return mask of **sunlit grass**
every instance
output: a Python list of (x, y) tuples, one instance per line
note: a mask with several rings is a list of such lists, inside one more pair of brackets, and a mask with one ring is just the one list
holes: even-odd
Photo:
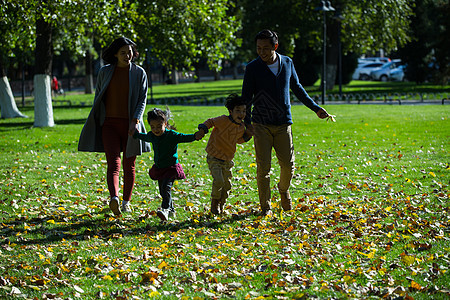
[[(274, 155), (272, 177), (274, 218), (262, 218), (255, 213), (260, 209), (255, 179), (256, 169), (252, 142), (238, 146), (235, 161), (233, 187), (226, 207), (228, 215), (213, 218), (208, 214), (211, 183), (204, 150), (207, 139), (179, 146), (179, 153), (187, 178), (176, 183), (173, 191), (178, 219), (162, 226), (154, 212), (161, 203), (155, 182), (148, 177), (148, 170), (153, 163), (151, 152), (137, 158), (137, 179), (132, 201), (133, 212), (115, 220), (107, 207), (106, 164), (103, 153), (77, 153), (77, 140), (90, 107), (54, 107), (56, 127), (50, 128), (33, 128), (32, 108), (24, 108), (27, 119), (0, 120), (0, 200), (2, 215), (0, 226), (0, 281), (0, 296), (5, 297), (48, 298), (52, 297), (93, 299), (123, 297), (144, 299), (153, 296), (176, 299), (227, 297), (257, 299), (262, 297), (297, 298), (308, 297), (331, 298), (410, 297), (421, 299), (444, 299), (449, 288), (448, 263), (449, 185), (449, 137), (450, 127), (448, 106), (326, 105), (326, 109), (336, 116), (336, 123), (319, 120), (313, 112), (298, 104), (292, 108), (294, 122), (293, 131), (296, 156), (296, 169), (291, 190), (295, 211), (281, 213), (276, 185), (279, 169)], [(207, 118), (227, 113), (223, 106), (171, 106), (173, 121), (180, 132), (191, 133)]]

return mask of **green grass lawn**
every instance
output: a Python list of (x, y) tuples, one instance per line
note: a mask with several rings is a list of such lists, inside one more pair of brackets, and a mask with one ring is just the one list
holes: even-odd
[[(300, 104), (292, 107), (294, 121), (293, 130), (296, 153), (296, 170), (291, 189), (295, 210), (281, 213), (276, 186), (279, 169), (274, 155), (272, 177), (274, 217), (258, 217), (259, 203), (257, 195), (255, 158), (252, 142), (239, 146), (236, 154), (232, 192), (226, 207), (227, 215), (212, 218), (208, 212), (211, 181), (204, 151), (208, 136), (204, 140), (179, 146), (179, 153), (187, 178), (176, 183), (173, 193), (178, 219), (165, 225), (160, 224), (155, 212), (161, 202), (155, 182), (148, 177), (148, 170), (152, 164), (152, 152), (137, 158), (137, 177), (132, 204), (133, 212), (115, 220), (107, 207), (106, 162), (103, 154), (77, 152), (77, 140), (90, 107), (54, 107), (55, 128), (33, 128), (33, 107), (20, 108), (31, 118), (0, 120), (0, 197), (1, 211), (0, 234), (0, 298), (56, 299), (95, 299), (99, 298), (146, 299), (153, 296), (166, 299), (200, 299), (223, 298), (252, 299), (305, 299), (313, 297), (343, 299), (448, 299), (450, 286), (449, 269), (449, 144), (450, 126), (448, 106), (338, 105), (324, 106), (330, 113), (336, 115), (336, 123), (326, 122)], [(170, 106), (179, 132), (191, 133), (207, 118), (226, 113), (222, 106)]]
[[(148, 96), (149, 101), (156, 103), (180, 104), (180, 100), (186, 103), (205, 103), (205, 99), (209, 100), (209, 104), (218, 104), (217, 99), (222, 99), (226, 97), (231, 93), (241, 94), (242, 83), (242, 79), (235, 80), (209, 81), (195, 83), (186, 83), (175, 85), (156, 85), (149, 89)], [(386, 82), (364, 81), (356, 80), (342, 86), (342, 92), (355, 104), (358, 99), (355, 95), (375, 97), (378, 99), (383, 99), (383, 95), (413, 95), (414, 100), (420, 99), (419, 92), (426, 99), (441, 100), (449, 95), (450, 89), (449, 85), (444, 86), (436, 85), (430, 83), (418, 84), (411, 82)], [(58, 95), (55, 99), (54, 106), (62, 106), (75, 105), (90, 106), (95, 96), (78, 92), (66, 92), (66, 96)], [(320, 80), (314, 85), (305, 88), (310, 95), (319, 101), (321, 95)], [(327, 91), (327, 95), (333, 95), (337, 96), (340, 88), (336, 85), (332, 91)], [(33, 106), (33, 101), (32, 96), (25, 99), (26, 106)], [(16, 98), (18, 107), (21, 108), (22, 104), (21, 96)], [(330, 99), (330, 104), (334, 101)], [(295, 97), (292, 100), (297, 101)]]

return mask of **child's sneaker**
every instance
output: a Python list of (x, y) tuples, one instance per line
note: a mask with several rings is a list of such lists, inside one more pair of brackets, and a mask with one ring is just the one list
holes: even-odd
[(164, 209), (162, 208), (157, 211), (157, 215), (161, 220), (161, 221), (165, 222), (163, 221), (168, 221), (169, 219), (169, 209)]
[(123, 201), (122, 204), (122, 209), (121, 207), (122, 213), (130, 213), (132, 211), (131, 208), (129, 201)]
[(112, 212), (117, 216), (121, 214), (119, 207), (119, 198), (117, 196), (113, 196), (115, 197), (112, 197), (109, 203), (109, 206)]

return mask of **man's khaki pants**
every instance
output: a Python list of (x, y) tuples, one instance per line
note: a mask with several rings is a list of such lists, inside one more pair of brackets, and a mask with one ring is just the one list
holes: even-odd
[(271, 125), (253, 124), (255, 129), (254, 138), (254, 142), (256, 155), (257, 169), (257, 181), (261, 210), (266, 211), (271, 209), (270, 204), (271, 197), (270, 184), (270, 174), (272, 153), (272, 149), (274, 147), (280, 168), (280, 176), (278, 186), (279, 192), (284, 192), (288, 191), (290, 186), (292, 177), (294, 172), (294, 151), (292, 133), (290, 125)]

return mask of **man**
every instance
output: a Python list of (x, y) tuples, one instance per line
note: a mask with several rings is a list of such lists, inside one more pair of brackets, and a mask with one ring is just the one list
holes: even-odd
[(255, 39), (258, 57), (247, 65), (242, 88), (242, 95), (247, 105), (247, 115), (245, 121), (247, 127), (254, 136), (254, 143), (256, 155), (257, 171), (257, 183), (262, 215), (271, 214), (270, 198), (271, 200), (270, 184), (271, 152), (274, 147), (281, 171), (278, 187), (280, 194), (282, 208), (286, 211), (293, 209), (289, 189), (294, 170), (294, 151), (291, 127), (292, 121), (290, 98), (290, 88), (300, 101), (317, 114), (319, 118), (323, 119), (328, 117), (326, 110), (317, 105), (310, 97), (299, 82), (292, 60), (288, 57), (277, 53), (278, 43), (278, 37), (276, 33), (267, 29), (258, 33)]

